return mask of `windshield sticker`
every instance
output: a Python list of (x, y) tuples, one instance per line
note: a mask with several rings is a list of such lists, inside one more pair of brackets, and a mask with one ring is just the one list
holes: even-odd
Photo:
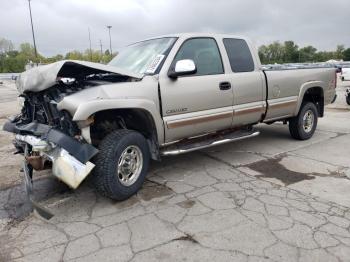
[(157, 55), (148, 68), (145, 73), (150, 74), (151, 74), (155, 73), (160, 64), (164, 58), (166, 56), (162, 55)]

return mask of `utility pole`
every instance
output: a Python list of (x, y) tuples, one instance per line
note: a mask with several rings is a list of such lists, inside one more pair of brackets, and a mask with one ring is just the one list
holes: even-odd
[(92, 62), (92, 52), (91, 43), (90, 28), (88, 27), (89, 42), (90, 57), (90, 61)]
[(110, 47), (110, 55), (112, 58), (112, 51), (111, 36), (111, 30), (112, 26), (108, 25), (107, 27), (109, 31), (109, 35)]
[(33, 43), (34, 47), (35, 57), (37, 61), (37, 66), (38, 64), (38, 58), (36, 45), (35, 38), (34, 29), (32, 17), (31, 6), (30, 1), (32, 0), (28, 0), (29, 8), (30, 15), (31, 27), (32, 31)]
[(99, 40), (100, 46), (100, 63), (102, 63), (103, 53), (102, 43), (101, 39)]

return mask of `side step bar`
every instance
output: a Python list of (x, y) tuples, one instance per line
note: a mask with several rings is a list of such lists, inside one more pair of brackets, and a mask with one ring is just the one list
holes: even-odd
[(227, 143), (244, 139), (257, 136), (261, 133), (258, 131), (238, 131), (211, 138), (204, 140), (198, 141), (198, 139), (192, 139), (196, 141), (189, 140), (187, 143), (182, 143), (180, 142), (174, 145), (171, 145), (162, 149), (161, 150), (161, 155), (165, 156), (170, 155), (176, 155), (190, 152), (210, 147)]

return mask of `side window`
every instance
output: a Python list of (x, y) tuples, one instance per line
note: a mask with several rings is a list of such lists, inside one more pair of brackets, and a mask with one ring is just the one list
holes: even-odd
[(245, 40), (239, 39), (233, 39), (227, 38), (223, 40), (223, 42), (230, 62), (231, 68), (233, 72), (249, 72), (254, 71), (254, 62), (251, 53), (247, 44)]
[(186, 41), (183, 44), (180, 48), (173, 62), (172, 66), (174, 67), (177, 61), (185, 59), (189, 59), (193, 60), (197, 68), (197, 73), (194, 75), (201, 75), (222, 74), (224, 73), (223, 66), (220, 53), (217, 44), (215, 40), (211, 38), (194, 38)]

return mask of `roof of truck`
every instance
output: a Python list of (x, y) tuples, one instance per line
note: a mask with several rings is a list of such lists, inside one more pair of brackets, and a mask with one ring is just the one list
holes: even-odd
[(176, 33), (163, 35), (152, 37), (142, 40), (142, 41), (160, 38), (167, 37), (176, 37), (183, 38), (202, 37), (208, 37), (227, 38), (234, 38), (248, 40), (248, 38), (243, 36), (236, 35), (230, 34), (224, 34), (205, 32), (186, 32), (184, 33)]

